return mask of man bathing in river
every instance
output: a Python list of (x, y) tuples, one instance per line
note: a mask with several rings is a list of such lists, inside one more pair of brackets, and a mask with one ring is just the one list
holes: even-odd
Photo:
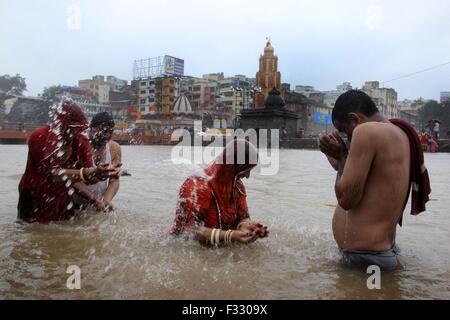
[(319, 136), (319, 146), (337, 172), (335, 191), (338, 203), (334, 214), (332, 227), (335, 239), (342, 253), (343, 263), (348, 266), (366, 268), (370, 265), (377, 265), (383, 270), (395, 270), (398, 265), (397, 256), (398, 252), (395, 241), (397, 223), (401, 224), (403, 211), (412, 185), (412, 207), (411, 214), (417, 214), (425, 210), (425, 206), (430, 192), (428, 174), (423, 163), (423, 154), (420, 143), (414, 128), (404, 121), (398, 119), (386, 120), (379, 112), (371, 98), (362, 91), (350, 90), (339, 97), (335, 104), (332, 114), (333, 123), (340, 134), (346, 134), (351, 143), (349, 148), (338, 133)]

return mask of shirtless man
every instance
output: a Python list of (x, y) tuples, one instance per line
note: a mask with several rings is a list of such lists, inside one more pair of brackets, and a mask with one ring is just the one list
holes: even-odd
[[(362, 91), (350, 90), (339, 97), (335, 104), (332, 114), (333, 123), (339, 133), (319, 136), (319, 147), (337, 171), (335, 189), (338, 205), (334, 214), (332, 227), (335, 239), (342, 253), (344, 265), (367, 269), (368, 265), (377, 265), (383, 270), (393, 270), (398, 266), (397, 255), (398, 251), (395, 245), (396, 226), (402, 216), (409, 187), (410, 163), (410, 147), (407, 135), (398, 127), (392, 124), (383, 117), (370, 97)], [(349, 148), (340, 135), (346, 135), (351, 144)]]
[[(94, 165), (98, 166), (100, 163), (120, 167), (122, 159), (121, 152), (121, 148), (119, 144), (112, 140), (115, 123), (111, 115), (106, 112), (102, 112), (95, 115), (90, 123), (89, 132), (89, 139), (93, 149), (93, 157)], [(119, 190), (120, 184), (119, 178), (111, 178), (104, 181), (101, 181), (95, 184), (87, 185), (81, 182), (76, 183), (74, 186), (77, 192), (74, 196), (74, 201), (78, 207), (85, 206), (92, 204), (100, 211), (114, 210), (115, 206), (112, 202), (112, 200)]]

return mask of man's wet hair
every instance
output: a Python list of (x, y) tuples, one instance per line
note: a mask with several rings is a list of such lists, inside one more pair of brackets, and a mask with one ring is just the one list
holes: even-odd
[(356, 113), (356, 112), (364, 114), (365, 116), (369, 117), (379, 112), (379, 111), (372, 99), (364, 92), (360, 90), (349, 90), (339, 96), (335, 103), (334, 107), (332, 111), (332, 121), (347, 122), (347, 115), (352, 112)]
[(101, 113), (97, 113), (92, 119), (90, 123), (90, 126), (93, 127), (97, 127), (103, 125), (114, 129), (115, 123), (111, 115), (107, 112), (99, 112)]

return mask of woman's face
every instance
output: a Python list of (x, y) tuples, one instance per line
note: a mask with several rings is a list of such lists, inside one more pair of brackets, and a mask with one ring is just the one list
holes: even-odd
[(247, 180), (250, 176), (250, 174), (251, 170), (256, 166), (253, 166), (249, 168), (239, 173), (238, 172), (237, 178), (240, 179), (247, 178)]

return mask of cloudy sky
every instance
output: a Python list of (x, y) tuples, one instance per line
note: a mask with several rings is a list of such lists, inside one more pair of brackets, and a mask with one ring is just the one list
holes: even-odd
[[(114, 75), (131, 81), (133, 60), (167, 54), (185, 59), (185, 75), (200, 76), (205, 73), (222, 72), (226, 75), (243, 74), (254, 77), (258, 67), (258, 59), (264, 48), (266, 36), (270, 36), (277, 55), (283, 82), (293, 85), (312, 85), (321, 90), (331, 90), (338, 84), (348, 80), (355, 87), (361, 87), (364, 82), (370, 80), (387, 81), (450, 61), (450, 0), (398, 0), (394, 1), (336, 0), (319, 1), (293, 0), (166, 0), (162, 1), (112, 0), (0, 0), (0, 74), (20, 74), (26, 78), (30, 95), (37, 95), (46, 86), (57, 84), (76, 85), (78, 80), (88, 78), (96, 74)], [(420, 97), (438, 99), (440, 91), (450, 91), (450, 64), (410, 77), (386, 83), (385, 87), (392, 87), (397, 90), (400, 99)]]

